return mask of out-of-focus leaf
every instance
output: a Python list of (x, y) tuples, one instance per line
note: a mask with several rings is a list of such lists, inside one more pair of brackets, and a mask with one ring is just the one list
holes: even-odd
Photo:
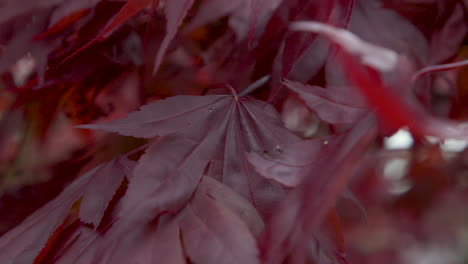
[[(24, 55), (31, 51), (31, 44), (30, 42), (33, 37), (44, 30), (47, 25), (47, 20), (50, 10), (42, 10), (42, 12), (38, 13), (34, 19), (30, 19), (29, 23), (23, 27), (23, 31), (17, 33), (13, 37), (8, 43), (2, 52), (2, 56), (0, 58), (0, 74), (6, 71)], [(42, 48), (43, 50), (46, 48), (42, 45), (34, 45), (36, 50)]]
[(165, 1), (166, 25), (166, 33), (162, 41), (156, 56), (153, 69), (153, 75), (157, 72), (170, 43), (175, 36), (187, 13), (193, 4), (194, 0), (175, 0), (171, 1)]
[(367, 65), (383, 72), (393, 71), (397, 65), (399, 56), (396, 52), (372, 44), (361, 40), (361, 39), (347, 30), (316, 22), (294, 22), (290, 28), (294, 30), (309, 31), (324, 34), (332, 41), (341, 45), (341, 47), (351, 54), (359, 58), (363, 64)]
[(363, 116), (368, 110), (368, 109), (362, 99), (357, 96), (350, 93), (345, 93), (350, 89), (342, 89), (338, 91), (335, 91), (331, 89), (326, 89), (315, 86), (311, 86), (287, 80), (282, 81), (288, 88), (297, 93), (304, 101), (310, 109), (314, 111), (321, 120), (331, 124), (353, 124)]
[(427, 40), (420, 30), (404, 17), (392, 10), (383, 7), (379, 0), (375, 1), (367, 1), (357, 0), (355, 8), (350, 23), (349, 30), (363, 40), (374, 45), (380, 46), (394, 51), (403, 56), (411, 58), (415, 64), (422, 65), (426, 64), (429, 53)]
[[(110, 22), (97, 36), (87, 43), (62, 60), (60, 64), (75, 56), (82, 51), (87, 48), (95, 42), (98, 41), (102, 41), (109, 37), (110, 34), (117, 28), (126, 22), (135, 15), (143, 9), (147, 7), (153, 0), (128, 0), (122, 7)], [(154, 0), (154, 4), (157, 5), (159, 0)]]
[(19, 0), (20, 1), (14, 0), (6, 0), (2, 2), (2, 6), (0, 9), (0, 23), (3, 23), (17, 16), (21, 15), (26, 14), (35, 10), (45, 10), (50, 8), (56, 5), (62, 4), (66, 0), (47, 0), (41, 1)]
[[(364, 64), (369, 63), (365, 60), (375, 57), (375, 62), (379, 63), (380, 59), (371, 54), (373, 48), (381, 56), (393, 56), (387, 54), (382, 50), (378, 51), (379, 47), (385, 48), (389, 51), (392, 51), (399, 56), (398, 65), (394, 70), (386, 71), (382, 76), (385, 81), (392, 83), (391, 88), (396, 90), (405, 97), (412, 97), (414, 93), (421, 100), (423, 104), (428, 106), (430, 103), (430, 98), (429, 90), (423, 84), (409, 88), (407, 88), (398, 82), (403, 78), (409, 78), (412, 72), (417, 67), (425, 66), (429, 61), (429, 44), (425, 35), (405, 17), (390, 9), (384, 7), (380, 0), (372, 1), (364, 1), (360, 0), (356, 2), (348, 29), (366, 43), (362, 46), (370, 57), (362, 57)], [(340, 66), (340, 62), (335, 58), (340, 54), (333, 54), (329, 58), (325, 67), (326, 82), (328, 86), (340, 86), (349, 84), (345, 74)], [(386, 63), (384, 58), (381, 63)], [(374, 48), (366, 45), (369, 44)]]
[(263, 227), (263, 223), (257, 212), (245, 199), (217, 181), (208, 177), (203, 177), (195, 193), (179, 212), (172, 215), (159, 216), (157, 225), (152, 219), (143, 218), (138, 224), (132, 221), (136, 216), (130, 214), (142, 213), (137, 211), (128, 212), (128, 208), (118, 207), (128, 213), (120, 215), (105, 234), (90, 233), (80, 228), (74, 235), (76, 241), (71, 241), (70, 246), (59, 249), (58, 263), (110, 263), (131, 263), (139, 261), (143, 263), (151, 263), (155, 261), (162, 261), (173, 264), (185, 263), (185, 258), (189, 258), (194, 263), (236, 263), (240, 262), (251, 263), (259, 263), (259, 255), (254, 232), (259, 233)]
[[(85, 220), (96, 224), (100, 222), (109, 202), (120, 185), (124, 176), (123, 169), (117, 160), (95, 168), (77, 179), (72, 183), (58, 196), (50, 202), (27, 218), (25, 221), (1, 237), (0, 242), (0, 258), (1, 262), (6, 264), (13, 263), (33, 263), (36, 258), (43, 249), (50, 236), (57, 230), (69, 213), (72, 205), (81, 198), (84, 203), (80, 206), (84, 211), (80, 213), (80, 217)], [(109, 184), (97, 194), (95, 191), (104, 187), (94, 185), (103, 181)]]
[(196, 28), (206, 25), (219, 19), (225, 16), (230, 16), (228, 21), (229, 25), (234, 31), (239, 41), (249, 37), (249, 41), (253, 41), (253, 39), (265, 25), (271, 15), (281, 2), (283, 0), (241, 0), (237, 1), (215, 0), (207, 0), (201, 2), (197, 15), (192, 20), (183, 31), (190, 31)]
[[(327, 47), (322, 45), (323, 43), (316, 41), (317, 36), (312, 34), (308, 35), (302, 35), (295, 32), (290, 32), (284, 31), (282, 38), (283, 39), (273, 63), (272, 88), (269, 97), (269, 101), (275, 100), (282, 86), (281, 81), (282, 78), (288, 78), (297, 60), (298, 62), (304, 54), (312, 56), (316, 54), (320, 57), (327, 52)], [(299, 0), (295, 1), (284, 1), (282, 6), (279, 7), (277, 16), (279, 16), (275, 22), (275, 16), (268, 26), (273, 27), (273, 22), (279, 23), (283, 26), (287, 27), (289, 22), (302, 19), (307, 20), (313, 20), (330, 23), (334, 23), (333, 11), (338, 12), (342, 12), (344, 8), (342, 1), (308, 1)], [(317, 58), (312, 62), (315, 66), (311, 66), (311, 73), (306, 73), (307, 77), (301, 76), (301, 79), (309, 79), (317, 72), (325, 61), (321, 58)], [(312, 47), (316, 49), (317, 53), (312, 54), (308, 54), (307, 50)], [(274, 30), (279, 30), (284, 29), (280, 27)]]
[[(342, 135), (339, 140), (341, 144), (337, 144), (326, 151), (314, 153), (320, 156), (308, 164), (302, 164), (290, 171), (288, 164), (282, 165), (290, 173), (296, 175), (302, 171), (304, 177), (301, 185), (289, 193), (277, 208), (274, 215), (268, 222), (260, 244), (264, 263), (281, 263), (290, 253), (298, 254), (298, 263), (304, 263), (306, 246), (312, 238), (312, 234), (322, 221), (329, 209), (333, 206), (335, 201), (346, 186), (350, 178), (359, 167), (363, 158), (363, 152), (376, 137), (375, 122), (368, 116), (359, 121), (353, 128)], [(278, 166), (277, 161), (271, 159), (270, 163), (274, 166)], [(296, 149), (300, 149), (300, 145), (296, 145)], [(308, 151), (304, 147), (302, 151)], [(280, 162), (279, 166), (284, 163)]]
[(196, 16), (191, 20), (185, 28), (184, 31), (190, 31), (202, 26), (204, 26), (232, 13), (242, 5), (246, 5), (245, 0), (235, 1), (213, 0), (206, 0), (201, 2), (198, 8)]
[(465, 38), (468, 31), (468, 26), (466, 22), (467, 18), (465, 14), (467, 10), (464, 10), (463, 5), (454, 5), (452, 12), (442, 27), (432, 34), (430, 42), (431, 58), (430, 63), (440, 63), (445, 61), (451, 57), (455, 54)]
[[(442, 138), (451, 138), (464, 139), (468, 138), (468, 124), (463, 122), (458, 122), (438, 119), (425, 112), (415, 98), (407, 97), (400, 98), (394, 91), (398, 89), (391, 89), (383, 83), (380, 78), (379, 74), (376, 70), (385, 72), (392, 71), (397, 71), (396, 67), (405, 63), (405, 59), (400, 59), (396, 53), (390, 50), (380, 47), (372, 46), (368, 43), (364, 45), (355, 46), (363, 41), (350, 32), (319, 23), (313, 22), (305, 22), (297, 25), (296, 29), (309, 30), (314, 32), (323, 33), (342, 48), (345, 52), (341, 54), (341, 60), (347, 76), (354, 87), (365, 97), (367, 101), (375, 110), (386, 126), (395, 129), (406, 126), (417, 136), (432, 136)], [(357, 66), (362, 63), (369, 67)], [(401, 83), (401, 85), (412, 85), (409, 83)]]
[(45, 31), (37, 35), (32, 38), (33, 40), (37, 40), (48, 37), (51, 37), (58, 34), (63, 30), (80, 19), (84, 17), (89, 13), (89, 9), (81, 9), (83, 10), (78, 10), (70, 14), (66, 17), (62, 18), (50, 27)]

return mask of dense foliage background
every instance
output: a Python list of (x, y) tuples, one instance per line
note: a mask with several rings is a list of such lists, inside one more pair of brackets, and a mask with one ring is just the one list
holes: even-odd
[(0, 3), (0, 236), (0, 263), (414, 263), (466, 263), (468, 259), (468, 151), (467, 113), (468, 97), (467, 61), (468, 1), (456, 0), (51, 0), (5, 0)]

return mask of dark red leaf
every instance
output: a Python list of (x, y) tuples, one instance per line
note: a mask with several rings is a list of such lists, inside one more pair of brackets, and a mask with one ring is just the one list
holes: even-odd
[(106, 123), (91, 125), (86, 125), (78, 126), (81, 128), (86, 128), (97, 129), (112, 132), (117, 132), (123, 135), (130, 136), (148, 138), (159, 136), (164, 136), (178, 131), (182, 131), (198, 124), (202, 119), (206, 119), (210, 113), (217, 113), (221, 105), (232, 97), (222, 95), (218, 96), (207, 96), (203, 97), (193, 96), (180, 96), (168, 98), (157, 102), (142, 106), (139, 112), (130, 113), (127, 118), (116, 120), (111, 123)]
[[(96, 239), (87, 244), (84, 250), (86, 257), (80, 256), (71, 263), (92, 263), (107, 264), (114, 263), (118, 264), (133, 263), (149, 263), (158, 262), (162, 260), (166, 263), (177, 264), (186, 264), (181, 242), (180, 228), (178, 222), (170, 219), (167, 223), (155, 224), (145, 224), (135, 225), (125, 233), (117, 232), (120, 230), (112, 229), (101, 238)], [(118, 221), (115, 225), (119, 226)]]
[[(78, 49), (61, 61), (59, 65), (63, 63), (76, 55), (93, 44), (94, 42), (98, 41), (102, 41), (109, 37), (110, 33), (134, 16), (143, 9), (147, 7), (153, 0), (128, 0), (122, 7), (110, 22), (97, 36), (87, 43)], [(155, 5), (157, 5), (159, 0), (155, 0)]]
[(350, 89), (325, 89), (320, 87), (305, 85), (300, 83), (287, 80), (282, 81), (288, 88), (297, 93), (310, 109), (314, 111), (321, 120), (331, 124), (341, 125), (342, 124), (353, 124), (363, 116), (369, 110), (365, 103), (361, 98), (350, 92)]
[[(394, 11), (386, 8), (378, 1), (357, 1), (354, 10), (352, 18), (350, 22), (349, 30), (367, 43), (377, 47), (383, 47), (395, 52), (401, 58), (409, 59), (412, 65), (407, 65), (401, 61), (397, 63), (399, 66), (395, 70), (383, 72), (383, 79), (387, 82), (401, 77), (408, 78), (407, 76), (402, 76), (412, 72), (415, 67), (420, 67), (429, 63), (429, 44), (425, 35), (406, 18)], [(331, 55), (325, 67), (326, 83), (330, 86), (335, 86), (348, 85), (349, 83), (347, 78), (340, 66), (340, 62), (335, 58), (335, 54)], [(397, 93), (401, 94), (406, 93), (405, 97), (412, 97), (414, 92), (425, 105), (430, 105), (429, 99), (430, 95), (427, 88), (422, 85), (409, 88), (404, 87), (401, 83), (393, 83), (391, 88), (400, 88)], [(377, 52), (383, 55), (384, 52)], [(369, 53), (370, 48), (366, 48)], [(387, 25), (393, 25), (391, 28)]]
[(428, 62), (427, 59), (429, 54), (428, 49), (428, 43), (425, 37), (420, 30), (404, 17), (390, 9), (384, 8), (380, 1), (357, 1), (350, 24), (349, 30), (367, 42), (396, 51), (400, 55), (408, 57), (418, 64), (424, 64)]
[[(432, 34), (430, 42), (430, 51), (431, 58), (430, 63), (440, 63), (444, 62), (455, 54), (465, 38), (468, 31), (468, 25), (466, 22), (467, 18), (466, 15), (466, 11), (463, 4), (455, 4), (451, 13), (446, 21), (442, 27)], [(457, 1), (460, 3), (462, 1)]]
[[(393, 129), (397, 129), (401, 127), (408, 127), (416, 136), (432, 136), (442, 138), (451, 138), (464, 139), (468, 138), (468, 124), (463, 122), (458, 122), (438, 119), (433, 117), (425, 111), (415, 99), (407, 96), (402, 97), (397, 95), (395, 92), (401, 90), (401, 87), (391, 89), (380, 80), (379, 72), (396, 72), (398, 75), (397, 66), (401, 66), (405, 67), (406, 60), (400, 57), (393, 51), (364, 42), (349, 31), (339, 29), (319, 23), (311, 22), (302, 22), (292, 26), (296, 29), (311, 31), (325, 34), (329, 39), (339, 45), (345, 52), (341, 54), (341, 61), (346, 72), (346, 76), (374, 109), (387, 126)], [(409, 82), (398, 84), (410, 86)], [(367, 67), (359, 66), (360, 63), (367, 65)], [(403, 76), (402, 80), (409, 80)]]
[[(298, 254), (305, 257), (304, 253), (314, 231), (322, 221), (329, 210), (334, 206), (334, 202), (346, 186), (350, 178), (360, 166), (363, 152), (375, 138), (376, 133), (374, 120), (368, 116), (360, 121), (353, 129), (339, 136), (340, 144), (337, 144), (328, 151), (318, 152), (320, 156), (317, 160), (311, 160), (311, 164), (301, 164), (304, 178), (301, 185), (289, 193), (277, 208), (274, 215), (267, 223), (261, 242), (261, 249), (265, 263), (281, 263), (290, 253)], [(274, 159), (270, 164), (275, 164)], [(301, 148), (297, 144), (296, 149)], [(299, 257), (302, 262), (305, 261)], [(288, 167), (287, 163), (284, 167)]]
[(116, 29), (134, 16), (139, 12), (145, 8), (152, 3), (157, 6), (160, 0), (128, 0), (110, 22), (98, 36), (98, 40), (100, 41), (104, 40), (109, 37), (110, 33)]
[(85, 16), (89, 13), (89, 9), (81, 9), (83, 10), (78, 10), (72, 13), (68, 16), (61, 19), (54, 24), (45, 31), (33, 37), (32, 40), (38, 40), (56, 35), (69, 26)]
[(281, 2), (283, 0), (241, 0), (237, 1), (215, 0), (207, 0), (201, 2), (200, 6), (196, 15), (185, 28), (184, 31), (190, 31), (196, 28), (206, 25), (219, 19), (225, 16), (229, 16), (228, 24), (236, 34), (238, 41), (244, 40), (248, 36), (251, 43), (254, 37), (260, 33), (271, 15)]
[(165, 1), (166, 24), (166, 33), (162, 41), (155, 59), (153, 71), (153, 76), (157, 72), (164, 56), (168, 48), (170, 43), (175, 36), (187, 13), (193, 4), (194, 0), (175, 0), (171, 1)]
[[(177, 137), (183, 137), (187, 140), (193, 140), (193, 147), (186, 143), (174, 148), (174, 152), (188, 153), (186, 159), (177, 158), (178, 170), (184, 175), (190, 173), (189, 177), (195, 177), (188, 185), (192, 191), (195, 184), (209, 161), (213, 159), (222, 160), (223, 174), (219, 176), (222, 182), (248, 199), (262, 212), (269, 210), (282, 194), (281, 188), (276, 184), (261, 177), (253, 170), (247, 160), (247, 154), (252, 151), (261, 152), (276, 152), (281, 151), (278, 147), (285, 144), (295, 142), (299, 139), (285, 128), (279, 119), (278, 114), (272, 106), (249, 97), (242, 97), (222, 95), (211, 96), (178, 96), (144, 106), (139, 112), (129, 113), (129, 117), (106, 124), (86, 125), (80, 127), (118, 132), (124, 135), (144, 137), (162, 136), (177, 132)], [(142, 163), (137, 166), (137, 170), (144, 170), (141, 174), (154, 176), (150, 172), (157, 170), (163, 170), (151, 159), (142, 159)], [(162, 190), (169, 195), (173, 195), (175, 186)], [(175, 179), (179, 178), (186, 183), (187, 176), (178, 175)], [(166, 194), (160, 198), (155, 198), (154, 202), (159, 203)], [(152, 147), (146, 155), (153, 155)], [(193, 165), (189, 165), (193, 158)], [(158, 147), (153, 147), (156, 152)], [(162, 142), (167, 141), (163, 137)], [(184, 147), (184, 151), (179, 150)], [(186, 189), (182, 188), (178, 192)]]
[[(160, 217), (158, 225), (143, 223), (134, 226), (125, 233), (118, 232), (118, 227), (122, 227), (121, 223), (128, 216), (122, 215), (112, 228), (107, 232), (102, 241), (96, 241), (90, 248), (99, 248), (94, 255), (94, 261), (101, 263), (129, 263), (139, 260), (148, 263), (164, 259), (165, 263), (185, 263), (184, 256), (186, 256), (196, 263), (236, 263), (240, 261), (248, 263), (257, 263), (258, 252), (255, 245), (255, 240), (251, 230), (262, 224), (261, 220), (255, 210), (241, 197), (214, 180), (204, 177), (201, 182), (194, 196), (176, 217)], [(223, 197), (226, 193), (230, 199)]]
[[(158, 218), (158, 223), (144, 218), (141, 222), (130, 224), (128, 220), (136, 217), (128, 214), (121, 214), (106, 233), (101, 235), (94, 234), (80, 234), (83, 230), (79, 231), (70, 248), (64, 248), (58, 263), (109, 263), (133, 263), (139, 261), (146, 263), (164, 260), (165, 263), (185, 263), (186, 256), (194, 263), (237, 263), (241, 261), (247, 263), (258, 263), (258, 250), (256, 246), (254, 232), (259, 233), (263, 227), (263, 223), (258, 213), (246, 200), (222, 184), (205, 176), (201, 181), (197, 190), (181, 211), (173, 216), (169, 215), (164, 215)], [(136, 214), (142, 211), (135, 210), (129, 213)]]
[(213, 158), (214, 149), (219, 146), (216, 142), (220, 142), (225, 131), (223, 126), (214, 130), (209, 136), (203, 135), (199, 141), (181, 136), (168, 136), (151, 145), (140, 160), (135, 170), (135, 176), (130, 182), (128, 190), (126, 195), (122, 201), (120, 217), (127, 217), (132, 216), (133, 220), (137, 222), (149, 221), (163, 213), (168, 213), (175, 214), (184, 206), (195, 190), (208, 164), (209, 160)]
[(247, 225), (251, 232), (256, 238), (263, 231), (264, 225), (262, 218), (259, 213), (252, 205), (250, 202), (232, 190), (216, 180), (209, 177), (203, 177), (202, 182), (198, 187), (199, 190), (215, 201), (219, 204), (233, 212), (238, 217)]
[[(255, 239), (245, 222), (221, 203), (211, 197), (210, 194), (200, 191), (195, 194), (193, 199), (183, 211), (181, 220), (182, 236), (187, 254), (191, 261), (195, 263), (260, 263), (258, 257), (258, 252)], [(218, 196), (223, 194), (221, 191)], [(200, 184), (203, 186), (204, 182)]]
[[(273, 87), (269, 97), (269, 101), (275, 100), (282, 86), (281, 78), (294, 78), (306, 82), (318, 72), (325, 62), (328, 51), (328, 45), (314, 34), (305, 35), (294, 32), (285, 32), (283, 38), (283, 42), (280, 47), (273, 64), (272, 74), (273, 78), (272, 83)], [(283, 15), (288, 17), (289, 21), (284, 21), (288, 27), (290, 21), (305, 20), (311, 20), (324, 22), (339, 26), (346, 26), (353, 6), (353, 0), (335, 1), (306, 1), (299, 0), (295, 1), (282, 1), (286, 7), (280, 7), (279, 12), (289, 12)]]
[[(82, 197), (85, 202), (83, 206), (84, 213), (80, 216), (89, 221), (95, 223), (99, 223), (106, 208), (123, 179), (122, 166), (121, 168), (117, 161), (111, 161), (110, 163), (99, 166), (81, 176), (71, 184), (58, 196), (50, 202), (30, 216), (18, 226), (13, 229), (1, 237), (0, 242), (0, 262), (5, 264), (12, 263), (32, 263), (39, 254), (52, 234), (63, 222), (65, 218), (69, 213), (72, 205)], [(111, 184), (107, 186), (99, 193), (90, 193), (103, 186), (90, 185), (90, 184), (102, 182), (103, 178)], [(117, 173), (117, 175), (107, 175), (107, 173)], [(91, 211), (97, 215), (90, 215)]]
[(81, 263), (89, 263), (92, 261), (87, 257), (90, 254), (84, 254), (86, 250), (86, 253), (92, 252), (92, 250), (86, 247), (91, 243), (89, 242), (97, 239), (97, 233), (92, 229), (83, 225), (82, 225), (62, 244), (60, 249), (58, 250), (53, 259), (54, 263), (61, 264), (66, 264), (75, 263), (76, 259), (80, 258)]
[(213, 22), (225, 16), (230, 15), (236, 10), (242, 6), (247, 4), (245, 0), (234, 1), (216, 0), (206, 0), (201, 2), (198, 8), (196, 16), (192, 19), (184, 29), (184, 31), (190, 31)]
[(117, 190), (120, 186), (126, 174), (126, 170), (122, 166), (119, 160), (113, 160), (99, 167), (98, 171), (95, 173), (99, 175), (91, 178), (83, 192), (82, 197), (79, 214), (80, 220), (86, 223), (92, 223), (95, 228), (99, 226), (105, 211)]
[(288, 187), (297, 187), (311, 170), (315, 170), (319, 171), (322, 165), (319, 160), (324, 153), (333, 153), (340, 147), (343, 135), (333, 135), (299, 142), (290, 145), (280, 146), (281, 150), (281, 154), (272, 157), (267, 154), (255, 153), (249, 154), (249, 160), (259, 174), (266, 178), (274, 180)]

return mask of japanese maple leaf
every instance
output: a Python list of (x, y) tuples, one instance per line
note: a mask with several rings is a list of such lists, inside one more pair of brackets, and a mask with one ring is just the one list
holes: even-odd
[[(180, 212), (175, 215), (162, 215), (157, 222), (147, 222), (129, 226), (125, 215), (119, 218), (105, 234), (101, 235), (94, 234), (83, 228), (79, 229), (58, 251), (57, 263), (123, 263), (147, 263), (160, 262), (178, 264), (186, 263), (186, 257), (195, 263), (215, 263), (226, 264), (245, 263), (252, 264), (259, 263), (259, 254), (256, 244), (255, 238), (263, 228), (263, 222), (259, 214), (246, 199), (219, 182), (209, 177), (203, 177), (195, 193)], [(124, 227), (130, 228), (122, 232)], [(136, 180), (136, 176), (129, 181)]]
[[(356, 1), (349, 27), (349, 31), (358, 36), (367, 43), (396, 52), (401, 57), (411, 61), (411, 67), (426, 65), (429, 61), (430, 55), (428, 42), (424, 34), (407, 19), (391, 9), (384, 8), (381, 1)], [(340, 61), (334, 56), (330, 56), (325, 68), (326, 82), (328, 86), (338, 86), (350, 84), (346, 75), (346, 70), (342, 69)], [(398, 94), (409, 93), (403, 97), (415, 96), (426, 105), (430, 105), (430, 90), (420, 84), (409, 88), (400, 84), (392, 84), (392, 88), (400, 88)], [(387, 82), (404, 76), (405, 72), (408, 73), (415, 70), (400, 62), (398, 69), (381, 73), (383, 80)]]
[[(260, 233), (262, 226), (257, 211), (264, 214), (269, 213), (282, 196), (283, 192), (282, 187), (273, 181), (258, 175), (247, 160), (247, 154), (251, 151), (274, 154), (282, 151), (279, 146), (296, 142), (300, 140), (283, 126), (275, 109), (267, 103), (248, 97), (240, 97), (232, 95), (192, 96), (177, 96), (145, 105), (138, 111), (129, 114), (126, 118), (103, 124), (85, 125), (80, 127), (119, 132), (123, 135), (147, 138), (159, 137), (152, 142), (138, 162), (129, 181), (128, 189), (118, 206), (112, 223), (104, 238), (96, 237), (82, 250), (83, 254), (77, 258), (78, 263), (84, 263), (91, 259), (97, 263), (117, 263), (127, 255), (134, 256), (131, 245), (136, 241), (148, 239), (148, 227), (154, 220), (175, 217), (178, 227), (170, 235), (178, 238), (182, 235), (185, 252), (194, 262), (207, 263), (258, 263), (257, 250), (253, 238)], [(235, 196), (241, 197), (255, 209), (249, 209), (235, 201), (240, 199)], [(232, 210), (227, 211), (212, 199), (228, 204)], [(167, 239), (176, 243), (174, 250), (178, 248), (179, 239)], [(224, 184), (208, 184), (214, 180), (210, 178), (214, 178)], [(179, 260), (178, 254), (174, 253), (174, 264)], [(232, 211), (240, 215), (238, 219)], [(159, 242), (153, 242), (158, 248)], [(129, 252), (122, 255), (117, 252)], [(209, 193), (200, 195), (201, 191)], [(202, 237), (204, 244), (199, 242)], [(129, 232), (135, 235), (129, 237)], [(228, 192), (226, 188), (234, 190)], [(140, 243), (141, 247), (148, 247)]]
[(314, 111), (321, 120), (334, 125), (353, 124), (359, 120), (369, 109), (362, 97), (353, 90), (346, 87), (328, 87), (327, 89), (316, 86), (312, 86), (288, 80), (284, 80), (283, 83), (289, 89), (297, 93), (310, 109)]
[[(173, 39), (178, 31), (179, 27), (182, 23), (192, 5), (195, 0), (173, 0), (173, 1), (164, 1), (164, 8), (167, 22), (166, 23), (166, 32), (156, 55), (154, 64), (153, 73), (156, 73), (168, 48), (170, 43)], [(64, 59), (60, 64), (61, 64), (90, 46), (97, 41), (102, 41), (108, 38), (115, 29), (116, 29), (152, 3), (157, 7), (159, 3), (159, 0), (128, 0), (114, 17), (102, 31), (97, 36)]]
[(119, 133), (123, 135), (146, 138), (161, 137), (146, 150), (135, 170), (136, 180), (129, 187), (129, 197), (133, 195), (132, 185), (135, 184), (135, 197), (141, 197), (141, 193), (147, 193), (147, 198), (138, 206), (154, 217), (164, 212), (176, 212), (191, 195), (206, 169), (207, 174), (219, 180), (246, 198), (262, 213), (271, 209), (282, 193), (282, 188), (277, 184), (258, 175), (247, 161), (247, 154), (253, 151), (262, 153), (267, 152), (281, 152), (279, 146), (299, 141), (296, 136), (285, 128), (280, 120), (277, 112), (271, 105), (250, 97), (240, 97), (233, 95), (187, 96), (176, 96), (143, 106), (140, 110), (129, 114), (126, 118), (107, 123), (80, 126), (84, 128), (97, 129)]
[[(91, 40), (61, 61), (59, 65), (63, 63), (76, 55), (93, 44), (94, 42), (98, 41), (102, 41), (108, 38), (112, 32), (127, 21), (149, 5), (154, 1), (152, 0), (128, 0), (117, 13), (109, 22), (99, 34)], [(156, 6), (159, 2), (158, 0), (154, 0)]]
[(167, 21), (166, 24), (166, 33), (162, 41), (155, 59), (153, 70), (153, 74), (155, 74), (159, 68), (159, 67), (162, 62), (163, 57), (166, 52), (168, 48), (170, 43), (176, 35), (179, 27), (182, 23), (188, 12), (195, 0), (175, 0), (173, 1), (165, 1), (165, 12)]
[[(328, 46), (317, 35), (311, 34), (297, 34), (297, 32), (286, 31), (281, 34), (283, 40), (273, 63), (272, 77), (272, 90), (269, 96), (269, 101), (275, 100), (282, 86), (281, 78), (294, 78), (303, 81), (307, 81), (317, 73), (326, 61), (328, 50)], [(283, 5), (278, 8), (276, 20), (273, 18), (270, 23), (271, 28), (267, 28), (267, 35), (269, 30), (275, 32), (287, 27), (289, 22), (301, 19), (304, 20), (312, 20), (326, 22), (332, 24), (346, 27), (354, 4), (354, 0), (326, 1), (311, 1), (296, 0), (292, 1), (283, 1)], [(284, 21), (286, 17), (288, 20)]]
[(5, 264), (14, 263), (33, 263), (48, 241), (49, 237), (63, 224), (73, 205), (80, 200), (79, 209), (79, 217), (82, 222), (92, 224), (96, 229), (101, 221), (105, 211), (128, 171), (133, 164), (125, 161), (120, 158), (99, 166), (81, 176), (68, 186), (61, 194), (31, 215), (19, 225), (11, 230), (0, 238), (0, 262)]
[(237, 1), (215, 0), (205, 0), (201, 2), (196, 15), (185, 28), (184, 31), (189, 31), (215, 21), (229, 15), (229, 25), (236, 34), (238, 41), (244, 40), (248, 35), (250, 42), (255, 35), (256, 31), (260, 31), (265, 25), (271, 15), (281, 2), (283, 0), (241, 0)]
[(252, 153), (249, 159), (259, 173), (267, 177), (275, 180), (287, 186), (296, 186), (280, 203), (272, 217), (267, 221), (265, 230), (260, 240), (263, 259), (265, 263), (281, 263), (289, 255), (295, 256), (297, 263), (305, 263), (306, 255), (311, 254), (308, 246), (314, 233), (345, 188), (349, 180), (363, 163), (365, 150), (375, 140), (376, 134), (375, 120), (368, 114), (360, 119), (352, 128), (339, 134), (323, 138), (308, 140), (300, 144), (296, 143), (283, 147), (283, 155), (272, 158), (264, 154)]
[[(410, 79), (401, 72), (401, 68), (409, 69), (408, 65), (413, 64), (405, 57), (399, 55), (392, 50), (366, 42), (349, 31), (317, 22), (296, 22), (292, 28), (296, 30), (304, 30), (324, 34), (329, 40), (338, 45), (342, 51), (339, 58), (347, 77), (350, 81), (352, 87), (364, 97), (369, 105), (374, 109), (380, 120), (393, 129), (397, 129), (404, 126), (408, 127), (415, 136), (432, 136), (444, 139), (450, 138), (463, 139), (468, 138), (468, 123), (442, 119), (431, 116), (412, 95), (406, 91), (410, 90), (401, 87), (411, 87)], [(381, 74), (390, 72), (395, 73), (399, 82), (388, 84), (382, 81)]]

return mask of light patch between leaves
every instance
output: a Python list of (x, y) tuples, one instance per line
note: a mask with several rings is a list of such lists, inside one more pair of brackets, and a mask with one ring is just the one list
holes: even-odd
[(408, 169), (408, 164), (409, 164), (408, 160), (400, 158), (395, 158), (386, 162), (383, 169), (383, 175), (385, 179), (389, 181), (388, 192), (393, 195), (401, 195), (405, 193), (410, 190), (412, 186), (411, 182), (407, 179), (405, 179)]
[(396, 158), (388, 161), (386, 163), (383, 170), (384, 177), (389, 180), (399, 180), (403, 178), (407, 172), (408, 168), (408, 160), (400, 158)]
[(389, 193), (396, 196), (401, 195), (409, 191), (412, 187), (412, 185), (410, 181), (406, 180), (399, 180), (394, 182), (389, 186), (388, 191)]
[(25, 56), (18, 60), (11, 70), (13, 80), (16, 86), (23, 86), (27, 82), (29, 77), (34, 73), (36, 69), (37, 63), (35, 59), (31, 54), (32, 53), (27, 53)]
[(456, 139), (447, 139), (440, 145), (442, 150), (444, 151), (451, 152), (460, 152), (464, 150), (468, 145), (468, 140)]
[(384, 145), (385, 149), (407, 149), (411, 148), (414, 142), (413, 138), (410, 133), (406, 128), (400, 128), (396, 133), (391, 136), (384, 139)]
[(448, 264), (463, 263), (462, 258), (459, 254), (452, 249), (436, 245), (433, 245), (425, 247), (419, 246), (415, 246), (411, 247), (403, 252), (402, 257), (402, 263), (407, 264), (433, 264), (444, 263)]

